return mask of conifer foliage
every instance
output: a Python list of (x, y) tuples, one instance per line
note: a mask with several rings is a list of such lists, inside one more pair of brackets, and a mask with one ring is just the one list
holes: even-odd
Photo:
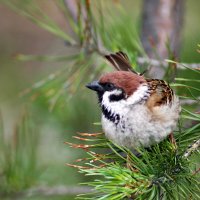
[[(200, 158), (198, 149), (200, 145), (200, 114), (198, 110), (200, 88), (196, 85), (200, 83), (199, 78), (200, 72), (198, 67), (191, 68), (187, 65), (168, 60), (169, 65), (165, 72), (165, 79), (169, 79), (169, 73), (179, 67), (180, 71), (179, 76), (171, 85), (176, 91), (182, 102), (192, 102), (192, 105), (186, 105), (182, 107), (182, 111), (177, 129), (174, 133), (176, 145), (171, 143), (168, 139), (147, 149), (142, 147), (137, 149), (131, 150), (115, 144), (105, 138), (103, 133), (79, 133), (79, 135), (74, 137), (78, 142), (73, 143), (65, 142), (73, 148), (79, 148), (86, 152), (87, 156), (79, 159), (67, 165), (77, 168), (79, 172), (91, 177), (92, 181), (83, 183), (85, 185), (91, 186), (92, 190), (90, 194), (79, 195), (77, 199), (116, 200), (124, 199), (151, 200), (200, 199), (199, 169), (200, 165), (199, 162)], [(114, 52), (122, 50), (128, 53), (132, 64), (136, 70), (142, 72), (153, 63), (143, 61), (146, 55), (143, 49), (136, 30), (137, 27), (126, 14), (119, 3), (113, 2), (111, 9), (107, 11), (109, 13), (104, 20), (105, 11), (102, 7), (101, 1), (88, 1), (90, 0), (79, 1), (58, 0), (54, 2), (66, 18), (69, 23), (73, 37), (56, 24), (41, 8), (40, 1), (30, 1), (20, 0), (10, 1), (2, 0), (3, 3), (30, 20), (40, 27), (60, 38), (67, 47), (75, 47), (79, 50), (73, 55), (48, 56), (44, 55), (18, 55), (17, 59), (23, 61), (37, 60), (38, 61), (48, 61), (65, 62), (64, 67), (60, 67), (59, 69), (31, 87), (22, 92), (21, 96), (30, 96), (34, 93), (36, 93), (34, 100), (40, 99), (41, 101), (48, 102), (51, 111), (66, 104), (66, 100), (70, 99), (74, 96), (79, 87), (95, 77), (101, 74), (106, 65), (101, 58), (104, 53), (109, 51)], [(155, 62), (162, 67), (167, 67), (163, 60)], [(144, 65), (139, 67), (138, 62), (138, 54)], [(113, 15), (113, 7), (117, 9), (117, 15)], [(75, 2), (77, 9), (73, 9), (72, 3)], [(188, 72), (188, 74), (181, 73), (181, 70)]]

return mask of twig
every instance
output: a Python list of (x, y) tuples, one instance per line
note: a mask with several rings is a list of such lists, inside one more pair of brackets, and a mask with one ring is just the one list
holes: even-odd
[(200, 146), (200, 139), (196, 141), (188, 147), (188, 148), (185, 152), (183, 156), (183, 157), (187, 158), (195, 151), (197, 151)]
[(52, 186), (54, 187), (46, 186), (40, 186), (33, 188), (29, 189), (22, 194), (22, 196), (30, 197), (33, 196), (46, 196), (63, 195), (76, 195), (80, 194), (87, 193), (91, 192), (91, 188), (84, 186), (76, 186), (70, 187), (62, 185), (60, 186)]
[(200, 172), (200, 168), (198, 168), (198, 169), (194, 171), (193, 175), (195, 175)]
[[(166, 68), (167, 66), (168, 68), (168, 62), (164, 61), (160, 61), (155, 59), (146, 58), (142, 57), (138, 57), (137, 59), (137, 63), (140, 65), (151, 65), (157, 67), (162, 66)], [(196, 69), (200, 70), (200, 63), (177, 63), (177, 68), (180, 69), (188, 69), (185, 67), (184, 66), (190, 67), (188, 68)]]
[(200, 97), (197, 97), (197, 100), (187, 99), (180, 99), (180, 104), (183, 105), (191, 105), (197, 103), (195, 104), (199, 103), (200, 99)]

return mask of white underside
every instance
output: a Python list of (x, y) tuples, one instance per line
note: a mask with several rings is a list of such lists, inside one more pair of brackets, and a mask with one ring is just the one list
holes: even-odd
[[(145, 104), (145, 101), (138, 103), (138, 99), (135, 103), (128, 103), (124, 100), (117, 102), (108, 102), (106, 96), (103, 100), (106, 105), (111, 111), (120, 115), (120, 122), (116, 125), (112, 122), (107, 119), (102, 114), (102, 125), (106, 136), (111, 140), (120, 145), (128, 147), (137, 147), (141, 145), (147, 147), (155, 143), (158, 143), (168, 136), (171, 132), (175, 129), (179, 115), (180, 109), (178, 97), (174, 97), (173, 103), (170, 106), (168, 105), (159, 106), (155, 107), (151, 110), (148, 109)], [(142, 88), (141, 92), (145, 92), (144, 88)], [(133, 99), (135, 97), (130, 97)]]

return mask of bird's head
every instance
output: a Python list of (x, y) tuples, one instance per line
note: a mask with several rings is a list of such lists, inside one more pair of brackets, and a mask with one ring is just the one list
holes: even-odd
[[(147, 89), (146, 87), (144, 92), (144, 90), (141, 86), (145, 85), (147, 88), (146, 83), (146, 81), (143, 76), (138, 75), (131, 72), (125, 71), (117, 71), (109, 73), (108, 73), (102, 76), (98, 81), (94, 81), (86, 85), (88, 88), (97, 92), (99, 98), (99, 102), (102, 103), (102, 101), (104, 101), (108, 103), (124, 101), (124, 100), (128, 102), (128, 99), (131, 99), (131, 103), (129, 100), (129, 104), (134, 103), (134, 101), (137, 101), (138, 97), (144, 95)], [(134, 99), (133, 95), (135, 95)]]

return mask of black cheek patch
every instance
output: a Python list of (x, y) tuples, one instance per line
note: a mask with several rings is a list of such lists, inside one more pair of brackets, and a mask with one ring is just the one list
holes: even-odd
[(119, 101), (126, 98), (125, 97), (124, 92), (123, 91), (121, 94), (117, 95), (114, 94), (109, 96), (109, 98), (110, 102)]

